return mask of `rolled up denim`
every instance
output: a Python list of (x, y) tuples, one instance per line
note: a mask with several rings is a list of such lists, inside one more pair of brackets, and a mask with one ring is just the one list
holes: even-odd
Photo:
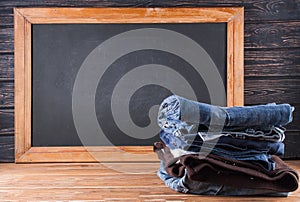
[(163, 101), (160, 106), (158, 114), (158, 125), (165, 131), (169, 133), (177, 133), (178, 135), (182, 135), (195, 133), (199, 132), (199, 128), (204, 127), (212, 129), (212, 131), (231, 131), (236, 129), (239, 130), (251, 128), (264, 130), (268, 130), (275, 126), (284, 126), (292, 121), (292, 113), (294, 109), (290, 104), (273, 104), (259, 105), (240, 107), (222, 107), (189, 100), (185, 98), (176, 95), (172, 95)]

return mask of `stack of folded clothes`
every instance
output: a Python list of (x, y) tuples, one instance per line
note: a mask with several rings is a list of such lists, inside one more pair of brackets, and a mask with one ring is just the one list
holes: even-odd
[(286, 165), (280, 158), (284, 153), (285, 128), (283, 127), (292, 121), (292, 113), (294, 108), (288, 104), (273, 104), (239, 107), (221, 107), (192, 101), (172, 94), (161, 103), (158, 115), (158, 123), (161, 129), (160, 136), (161, 142), (154, 143), (154, 150), (161, 161), (161, 165), (158, 175), (168, 187), (179, 192), (206, 195), (254, 195), (277, 196), (285, 196), (298, 188), (298, 175), (296, 171)]

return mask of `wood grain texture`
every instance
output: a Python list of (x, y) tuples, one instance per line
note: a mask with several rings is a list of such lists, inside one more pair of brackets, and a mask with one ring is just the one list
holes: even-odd
[(26, 84), (25, 79), (26, 71), (25, 73), (26, 68), (25, 66), (26, 62), (25, 61), (26, 57), (25, 52), (26, 39), (25, 34), (25, 27), (26, 21), (22, 15), (14, 9), (14, 28), (19, 30), (18, 32), (14, 32), (14, 38), (18, 39), (14, 44), (14, 54), (15, 58), (14, 62), (15, 74), (15, 114), (14, 120), (15, 136), (15, 158), (19, 158), (21, 156), (25, 153), (25, 138), (26, 135), (24, 134), (25, 130), (25, 126), (26, 126), (24, 122), (26, 117), (25, 112), (26, 112), (25, 107), (25, 88)]
[(267, 77), (264, 79), (268, 80), (267, 76), (268, 77), (279, 76), (289, 77), (294, 76), (300, 76), (300, 48), (290, 49), (279, 49), (261, 50), (262, 49), (255, 50), (249, 50), (245, 51), (245, 75), (253, 77), (256, 76), (263, 77), (261, 76)]
[(295, 107), (295, 111), (293, 113), (293, 120), (290, 124), (286, 126), (287, 130), (288, 130), (292, 132), (298, 132), (300, 137), (300, 123), (299, 125), (300, 121), (300, 103), (295, 103), (297, 104), (291, 104)]
[(245, 103), (249, 105), (252, 104), (268, 103), (272, 102), (281, 103), (299, 103), (300, 99), (300, 77), (266, 77), (268, 78), (262, 77), (246, 77), (245, 82)]
[(284, 21), (289, 20), (299, 20), (300, 18), (300, 4), (298, 0), (278, 0), (274, 1), (256, 0), (249, 0), (245, 1), (242, 2), (244, 2), (245, 10), (247, 11), (245, 14), (247, 21), (273, 21), (280, 20)]
[(0, 31), (0, 53), (11, 53), (13, 52), (13, 48), (14, 36), (13, 28), (1, 28)]
[(1, 1), (0, 4), (0, 26), (1, 28), (8, 27), (13, 27), (14, 22), (13, 13), (13, 8), (5, 7), (1, 7)]
[[(275, 76), (300, 76), (300, 48), (294, 48), (278, 49), (275, 48), (266, 50), (259, 49), (251, 50), (247, 49), (245, 52), (245, 76), (264, 76), (268, 77)], [(0, 80), (14, 80), (14, 54), (5, 54), (0, 56)]]
[[(244, 41), (246, 50), (250, 49), (265, 48), (300, 48), (300, 18), (299, 21), (291, 22), (282, 22), (260, 23), (245, 23)], [(13, 34), (13, 28), (4, 28), (0, 30), (0, 53), (13, 53), (13, 41), (14, 43)], [(111, 20), (99, 19), (88, 20), (77, 18), (78, 22), (97, 22), (101, 21), (105, 22)], [(46, 19), (38, 19), (35, 22), (43, 23), (50, 20)], [(66, 20), (54, 19), (53, 18), (53, 22), (65, 21)], [(217, 14), (214, 18), (217, 20), (226, 20), (224, 19), (217, 19)], [(133, 16), (132, 21), (136, 21), (136, 17)], [(154, 20), (149, 18), (149, 24)], [(199, 18), (198, 21), (205, 21)], [(197, 20), (196, 18), (192, 19), (196, 22)], [(107, 17), (111, 17), (108, 14)], [(33, 17), (36, 16), (32, 14)], [(34, 20), (34, 18), (30, 20)], [(144, 21), (147, 22), (147, 20)]]
[(233, 60), (233, 66), (234, 70), (233, 75), (233, 95), (234, 101), (232, 106), (243, 106), (244, 104), (244, 51), (244, 8), (241, 8), (236, 14), (233, 20), (232, 19), (233, 25), (233, 44), (233, 50), (234, 55)]
[(3, 54), (5, 55), (0, 55), (0, 82), (4, 80), (9, 80), (7, 79), (13, 80), (14, 76), (14, 56), (11, 54)]
[(0, 136), (5, 135), (13, 135), (14, 133), (14, 110), (12, 109), (0, 109)]
[(263, 23), (260, 24), (254, 23), (245, 24), (245, 48), (272, 48), (295, 47), (300, 47), (300, 20), (295, 22), (285, 22)]
[(227, 22), (239, 17), (243, 17), (239, 13), (242, 8), (237, 8), (215, 7), (213, 8), (23, 8), (25, 9), (19, 8), (17, 10), (21, 15), (26, 17), (26, 20), (33, 24), (70, 23), (141, 23), (187, 23), (210, 22)]
[[(31, 146), (31, 139), (32, 112), (32, 107), (31, 109), (32, 101), (32, 50), (32, 46), (31, 23), (27, 20), (26, 19), (24, 28), (25, 34), (24, 39), (25, 37), (24, 46), (25, 51), (24, 56), (24, 68), (25, 68), (23, 73), (25, 78), (24, 88), (25, 98), (24, 96), (25, 101), (24, 105), (25, 111), (25, 116), (20, 118), (24, 119), (22, 123), (23, 124), (25, 124), (25, 130), (23, 131), (18, 131), (20, 132), (24, 132), (24, 143), (25, 141), (24, 147), (26, 152)], [(18, 145), (16, 141), (15, 144), (16, 149)], [(16, 131), (21, 128), (17, 129), (15, 124), (15, 129)], [(18, 140), (18, 136), (16, 134), (16, 140)], [(16, 49), (15, 48), (15, 52), (20, 50)], [(15, 72), (16, 74), (19, 73), (19, 74), (22, 72)], [(18, 88), (22, 87), (19, 84)], [(18, 35), (17, 32), (15, 36), (19, 36)], [(19, 38), (15, 37), (15, 40)], [(20, 94), (23, 95), (23, 92)], [(22, 34), (23, 30), (21, 30)], [(15, 106), (17, 107), (17, 103)], [(20, 136), (20, 133), (16, 133), (19, 134)], [(17, 91), (16, 94), (18, 93)], [(17, 99), (17, 94), (16, 97)]]
[(16, 163), (35, 163), (58, 162), (157, 162), (158, 160), (156, 155), (153, 151), (153, 146), (121, 146), (123, 147), (103, 146), (86, 147), (78, 146), (73, 146), (71, 147), (35, 147), (27, 148), (25, 154), (16, 159)]
[[(80, 164), (76, 163), (70, 164), (65, 163), (57, 164), (0, 164), (0, 201), (82, 201), (86, 200), (93, 201), (141, 201), (145, 202), (182, 201), (220, 201), (229, 202), (234, 201), (247, 202), (251, 201), (268, 202), (298, 202), (300, 199), (300, 189), (293, 192), (287, 197), (225, 197), (204, 196), (189, 194), (178, 193), (166, 187), (164, 183), (157, 177), (156, 172), (159, 167), (159, 163), (146, 163), (106, 164), (92, 163)], [(288, 165), (300, 172), (300, 161), (285, 161)], [(124, 168), (123, 172), (111, 168), (116, 166)]]
[(14, 94), (14, 87), (13, 82), (0, 82), (0, 108), (13, 108), (14, 106), (14, 98), (13, 100)]
[[(300, 3), (296, 0), (278, 0), (274, 1), (254, 0), (247, 1), (237, 0), (213, 0), (164, 0), (165, 1), (157, 0), (143, 0), (139, 1), (121, 0), (106, 1), (90, 0), (86, 1), (82, 0), (74, 1), (68, 1), (54, 0), (50, 1), (44, 0), (34, 0), (30, 1), (16, 0), (11, 1), (9, 0), (2, 0), (1, 2), (0, 9), (4, 9), (0, 13), (6, 14), (8, 19), (4, 20), (9, 24), (13, 25), (13, 19), (9, 15), (13, 13), (12, 11), (12, 7), (73, 7), (196, 7), (229, 6), (245, 6), (245, 21), (269, 21), (292, 20), (296, 20), (300, 18)], [(8, 11), (10, 8), (10, 12)]]
[[(299, 146), (300, 138), (300, 131), (288, 131), (287, 133), (286, 131), (285, 148), (285, 158), (295, 158), (299, 159), (300, 155), (300, 150)], [(298, 118), (298, 123), (300, 122), (300, 118)]]
[(0, 162), (14, 162), (14, 137), (12, 136), (0, 136)]

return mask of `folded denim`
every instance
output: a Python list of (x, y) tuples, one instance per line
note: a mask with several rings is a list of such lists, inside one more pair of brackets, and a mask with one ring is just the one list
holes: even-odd
[(210, 148), (221, 148), (228, 151), (232, 152), (236, 151), (240, 152), (252, 150), (260, 152), (260, 151), (264, 152), (268, 152), (268, 154), (272, 154), (282, 156), (284, 153), (284, 144), (281, 142), (272, 142), (256, 140), (242, 139), (234, 138), (226, 136), (222, 136), (215, 140), (203, 141), (200, 135), (196, 134), (189, 134), (185, 136), (181, 137), (174, 136), (173, 134), (167, 133), (162, 130), (159, 135), (166, 145), (171, 149), (181, 149), (189, 151), (199, 152), (203, 146)]
[(276, 169), (273, 171), (267, 171), (255, 165), (246, 162), (229, 159), (211, 154), (204, 157), (197, 155), (186, 155), (179, 158), (172, 159), (172, 155), (170, 154), (170, 150), (161, 143), (157, 142), (154, 146), (154, 150), (162, 162), (161, 170), (166, 168), (166, 172), (172, 177), (188, 179), (194, 181), (196, 181), (239, 188), (270, 190), (274, 192), (286, 192), (295, 191), (298, 187), (298, 175), (296, 171), (290, 168), (278, 157), (273, 154), (272, 159), (276, 164)]
[(207, 141), (211, 140), (216, 139), (223, 136), (227, 136), (238, 139), (243, 139), (258, 140), (274, 142), (283, 142), (285, 138), (285, 133), (286, 129), (282, 127), (277, 127), (273, 126), (270, 130), (266, 131), (255, 130), (250, 128), (240, 131), (222, 131), (219, 133), (210, 133), (202, 131), (200, 131), (197, 133), (201, 138), (203, 141)]
[[(247, 162), (231, 159), (233, 158), (228, 158), (219, 156), (214, 154), (209, 154), (205, 152), (197, 153), (190, 152), (181, 150), (183, 155), (179, 156), (181, 157), (176, 157), (174, 154), (174, 150), (169, 149), (163, 142), (155, 142), (153, 146), (153, 150), (157, 153), (159, 159), (164, 162), (164, 164), (168, 167), (172, 166), (182, 158), (182, 156), (192, 155), (193, 156), (197, 156), (200, 158), (205, 158), (206, 156), (211, 157), (218, 158), (224, 161), (225, 162), (229, 161), (228, 162), (232, 161), (235, 163), (246, 165), (247, 167), (251, 167), (251, 168), (265, 173), (269, 173), (270, 171), (259, 165), (252, 162)], [(182, 176), (182, 172), (181, 175), (179, 174), (172, 175), (176, 177), (179, 176), (177, 175)], [(181, 166), (176, 166), (176, 168), (180, 167), (184, 168)], [(173, 172), (173, 174), (175, 173), (177, 172)], [(180, 149), (176, 150), (179, 151), (179, 150)]]
[(241, 161), (251, 163), (251, 164), (259, 166), (261, 168), (266, 170), (267, 171), (271, 171), (275, 169), (275, 162), (272, 160), (271, 155), (261, 154), (250, 154), (237, 156), (233, 156), (229, 154), (223, 153), (219, 151), (215, 152), (216, 151), (211, 152), (210, 150), (205, 150), (201, 152), (198, 153), (185, 151), (183, 150), (178, 149), (174, 150), (171, 150), (171, 153), (175, 156), (173, 157), (177, 156), (181, 157), (182, 156), (191, 154), (203, 156), (206, 156), (210, 154), (218, 155), (218, 156), (227, 158), (228, 159)]
[(194, 101), (192, 101), (176, 95), (172, 95), (163, 101), (160, 106), (158, 114), (158, 125), (168, 133), (177, 133), (177, 135), (195, 134), (195, 133), (199, 132), (199, 128), (209, 128), (209, 131), (217, 132), (226, 131), (239, 131), (251, 128), (257, 130), (269, 130), (275, 126), (282, 126), (286, 125), (292, 121), (292, 113), (295, 108), (288, 104), (281, 104), (277, 105), (273, 103), (265, 105), (258, 105), (242, 107), (223, 107), (211, 105)]
[(192, 180), (188, 178), (186, 171), (183, 177), (173, 177), (167, 174), (165, 170), (165, 166), (162, 161), (159, 171), (157, 173), (161, 180), (165, 182), (165, 185), (173, 190), (178, 192), (195, 194), (202, 195), (212, 195), (235, 196), (255, 196), (259, 195), (264, 196), (277, 196), (284, 197), (288, 196), (289, 192), (276, 192), (268, 190), (262, 189), (257, 189), (239, 188), (228, 186), (209, 183)]
[(181, 164), (185, 167), (188, 177), (193, 180), (212, 183), (244, 188), (253, 188), (271, 190), (281, 192), (289, 192), (297, 190), (298, 186), (298, 174), (294, 170), (290, 168), (278, 157), (273, 154), (272, 159), (275, 163), (276, 167), (273, 171), (266, 172), (262, 170), (257, 171), (259, 168), (253, 164), (241, 161), (236, 161), (218, 156), (210, 155), (200, 159), (198, 155), (187, 155), (181, 157), (178, 165), (174, 164), (173, 166), (177, 166)]
[(258, 141), (250, 140), (236, 139), (231, 137), (221, 136), (218, 140), (208, 141), (204, 142), (200, 136), (195, 134), (193, 135), (190, 134), (182, 137), (177, 137), (172, 134), (165, 133), (164, 131), (160, 131), (160, 136), (161, 140), (172, 150), (176, 150), (172, 153), (177, 157), (188, 154), (193, 153), (199, 153), (199, 152), (208, 154), (210, 153), (232, 159), (251, 162), (260, 166), (267, 170), (273, 170), (275, 166), (274, 162), (271, 160), (270, 155), (274, 155), (283, 156), (284, 152), (284, 144), (281, 142), (276, 142)]

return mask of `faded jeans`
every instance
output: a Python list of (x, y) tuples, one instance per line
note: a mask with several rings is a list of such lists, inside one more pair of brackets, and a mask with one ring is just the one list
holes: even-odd
[(178, 136), (183, 136), (187, 134), (196, 134), (204, 128), (208, 130), (212, 135), (221, 133), (225, 131), (242, 131), (247, 129), (251, 129), (263, 131), (268, 131), (274, 128), (274, 126), (284, 126), (292, 121), (292, 113), (294, 109), (290, 104), (281, 104), (277, 105), (273, 103), (272, 104), (241, 107), (221, 107), (189, 100), (179, 96), (173, 95), (163, 101), (160, 106), (158, 114), (158, 124), (165, 132), (173, 134), (174, 132)]

